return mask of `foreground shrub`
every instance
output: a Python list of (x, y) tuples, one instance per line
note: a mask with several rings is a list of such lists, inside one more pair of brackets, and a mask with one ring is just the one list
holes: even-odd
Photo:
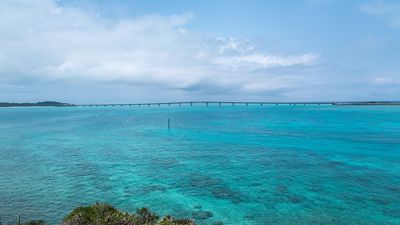
[(137, 210), (135, 214), (130, 214), (119, 210), (109, 205), (97, 203), (93, 205), (86, 207), (79, 207), (73, 210), (64, 220), (63, 225), (195, 225), (194, 221), (187, 219), (176, 219), (172, 216), (168, 216), (161, 218), (146, 208), (142, 208)]

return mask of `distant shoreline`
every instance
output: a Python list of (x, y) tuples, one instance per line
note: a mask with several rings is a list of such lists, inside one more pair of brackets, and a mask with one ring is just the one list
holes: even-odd
[(43, 101), (45, 102), (29, 103), (14, 103), (4, 102), (0, 102), (0, 107), (72, 107), (77, 105), (66, 103), (57, 102), (51, 101)]

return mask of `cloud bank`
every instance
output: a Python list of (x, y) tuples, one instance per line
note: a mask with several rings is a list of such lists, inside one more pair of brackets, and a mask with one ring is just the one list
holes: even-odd
[[(302, 74), (287, 73), (283, 75), (278, 71), (284, 69), (309, 67), (317, 63), (319, 55), (311, 52), (265, 52), (258, 50), (257, 45), (248, 40), (236, 39), (232, 37), (211, 37), (194, 32), (189, 29), (190, 22), (195, 18), (193, 13), (170, 15), (149, 14), (125, 19), (106, 18), (77, 8), (61, 6), (52, 0), (5, 0), (0, 2), (0, 85), (3, 90), (0, 94), (5, 99), (7, 91), (14, 90), (31, 95), (56, 95), (64, 90), (72, 90), (81, 92), (80, 96), (83, 101), (93, 101), (93, 92), (103, 92), (106, 88), (118, 101), (118, 90), (129, 98), (133, 96), (137, 98), (145, 96), (151, 101), (166, 98), (185, 99), (199, 99), (204, 97), (223, 98), (247, 95), (270, 95), (299, 84), (293, 81), (302, 81)], [(63, 93), (69, 98), (78, 97), (70, 92)], [(43, 92), (43, 89), (53, 88), (58, 90)], [(121, 97), (122, 102), (128, 100)], [(139, 92), (143, 95), (134, 95)]]
[(390, 26), (396, 27), (400, 28), (400, 3), (397, 1), (374, 0), (363, 4), (360, 7), (361, 10), (366, 13), (372, 15), (380, 17), (386, 20)]
[[(345, 70), (336, 65), (326, 61), (326, 56), (307, 48), (289, 48), (269, 42), (228, 36), (213, 36), (197, 32), (192, 27), (193, 21), (197, 20), (195, 13), (190, 12), (173, 14), (143, 14), (124, 18), (108, 17), (81, 8), (60, 4), (55, 0), (2, 0), (0, 6), (0, 101), (24, 101), (57, 100), (75, 103), (130, 102), (190, 100), (312, 100), (368, 100), (376, 96), (382, 96), (388, 99), (398, 95), (398, 78), (390, 71), (369, 71), (360, 64)], [(395, 24), (397, 5), (386, 1), (373, 1), (360, 7), (366, 13), (387, 18)], [(362, 71), (352, 75), (355, 69)]]

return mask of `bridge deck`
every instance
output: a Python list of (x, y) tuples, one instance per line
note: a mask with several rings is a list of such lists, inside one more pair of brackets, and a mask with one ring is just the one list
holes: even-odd
[(88, 107), (111, 106), (160, 106), (165, 105), (169, 106), (178, 105), (180, 106), (187, 105), (191, 106), (195, 105), (199, 105), (199, 104), (208, 106), (209, 105), (220, 105), (218, 106), (227, 105), (247, 105), (245, 106), (252, 105), (261, 105), (259, 106), (268, 105), (325, 105), (400, 105), (400, 102), (256, 102), (234, 101), (185, 101), (181, 102), (176, 102), (144, 103), (134, 103), (128, 104), (130, 103), (116, 104), (87, 104), (75, 105), (77, 106)]

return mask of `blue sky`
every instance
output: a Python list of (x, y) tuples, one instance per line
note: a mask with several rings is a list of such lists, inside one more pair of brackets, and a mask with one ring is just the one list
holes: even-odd
[(0, 2), (0, 97), (0, 101), (29, 101), (52, 100), (76, 103), (133, 102), (190, 100), (260, 100), (264, 101), (375, 100), (399, 100), (400, 88), (400, 2), (393, 0), (302, 0), (276, 1), (254, 0), (241, 1), (237, 0), (176, 0), (116, 1), (98, 0), (5, 0)]

